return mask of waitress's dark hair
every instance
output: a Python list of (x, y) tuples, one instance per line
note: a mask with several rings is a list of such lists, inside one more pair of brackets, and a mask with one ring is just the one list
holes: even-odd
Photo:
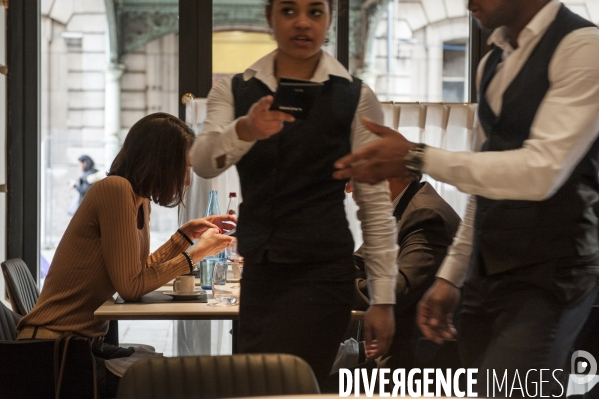
[(161, 206), (174, 207), (182, 203), (186, 191), (185, 182), (187, 170), (187, 154), (193, 142), (195, 136), (192, 130), (182, 121), (178, 118), (166, 113), (154, 113), (143, 118), (134, 124), (127, 135), (120, 151), (113, 162), (108, 175), (120, 176), (128, 180), (131, 184), (135, 193), (141, 197), (148, 198)]
[[(331, 9), (333, 9), (335, 0), (327, 0)], [(268, 6), (272, 6), (274, 1), (275, 0), (266, 0), (266, 5)]]
[[(333, 15), (337, 1), (335, 0), (326, 0), (328, 1), (331, 12), (331, 15)], [(265, 0), (265, 5), (267, 9), (272, 7), (275, 0)], [(341, 10), (337, 10), (337, 12), (342, 12), (347, 9), (346, 8), (345, 6), (342, 6)]]

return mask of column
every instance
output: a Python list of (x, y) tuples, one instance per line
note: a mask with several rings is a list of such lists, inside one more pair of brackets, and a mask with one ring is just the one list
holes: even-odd
[(121, 78), (125, 69), (124, 64), (110, 63), (107, 68), (105, 75), (105, 122), (104, 126), (105, 132), (105, 165), (108, 170), (120, 149), (121, 111)]

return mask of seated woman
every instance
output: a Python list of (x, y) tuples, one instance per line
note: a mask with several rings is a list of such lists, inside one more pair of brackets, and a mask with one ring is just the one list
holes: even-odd
[[(131, 356), (133, 349), (116, 347), (104, 343), (102, 338), (107, 332), (109, 322), (94, 320), (93, 312), (105, 301), (110, 299), (117, 291), (124, 300), (134, 300), (160, 287), (179, 275), (190, 273), (192, 266), (203, 258), (220, 252), (228, 246), (232, 238), (218, 232), (237, 220), (232, 216), (224, 215), (193, 220), (185, 224), (160, 248), (150, 255), (150, 200), (165, 207), (175, 207), (181, 203), (190, 180), (190, 170), (188, 153), (194, 138), (193, 132), (178, 118), (164, 113), (156, 113), (144, 117), (131, 128), (120, 151), (113, 162), (107, 177), (92, 186), (71, 221), (57, 249), (39, 299), (33, 310), (22, 318), (18, 326), (18, 339), (41, 339), (56, 338), (67, 332), (90, 338), (98, 366), (98, 386), (101, 396), (115, 396), (119, 379), (104, 368), (104, 359)], [(186, 252), (195, 239), (200, 239), (196, 246)]]

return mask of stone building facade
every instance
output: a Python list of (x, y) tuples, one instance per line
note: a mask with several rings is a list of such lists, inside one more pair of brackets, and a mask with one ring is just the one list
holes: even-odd
[[(99, 170), (107, 170), (126, 133), (135, 121), (152, 112), (161, 111), (178, 115), (178, 62), (185, 62), (185, 55), (178, 54), (178, 0), (41, 0), (42, 102), (42, 247), (53, 247), (70, 221), (66, 209), (76, 192), (67, 188), (67, 181), (79, 176), (77, 157), (86, 153), (95, 160)], [(350, 70), (373, 88), (381, 101), (467, 101), (469, 79), (468, 60), (469, 16), (463, 0), (350, 0)], [(264, 19), (263, 0), (213, 0), (214, 31), (269, 32)], [(572, 10), (599, 24), (599, 0), (564, 0)], [(155, 207), (153, 214), (153, 230), (170, 231), (177, 225), (172, 210), (161, 210)], [(328, 50), (334, 51), (334, 26)]]

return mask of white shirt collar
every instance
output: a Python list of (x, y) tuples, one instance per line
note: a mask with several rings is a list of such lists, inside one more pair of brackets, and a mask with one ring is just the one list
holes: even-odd
[[(254, 77), (264, 83), (271, 91), (275, 92), (278, 84), (274, 72), (274, 62), (277, 51), (277, 49), (261, 58), (244, 71), (243, 77), (246, 81)], [(321, 49), (322, 54), (313, 76), (309, 81), (322, 83), (328, 80), (330, 75), (341, 77), (350, 81), (354, 80), (344, 66), (328, 53)]]
[[(561, 6), (560, 0), (552, 0), (542, 8), (525, 27), (520, 34), (518, 38), (518, 43), (519, 47), (524, 46), (535, 37), (539, 36), (544, 34), (552, 22), (554, 21)], [(488, 44), (494, 44), (509, 54), (514, 50), (509, 42), (509, 38), (507, 36), (506, 27), (502, 26), (494, 30), (488, 40)]]

